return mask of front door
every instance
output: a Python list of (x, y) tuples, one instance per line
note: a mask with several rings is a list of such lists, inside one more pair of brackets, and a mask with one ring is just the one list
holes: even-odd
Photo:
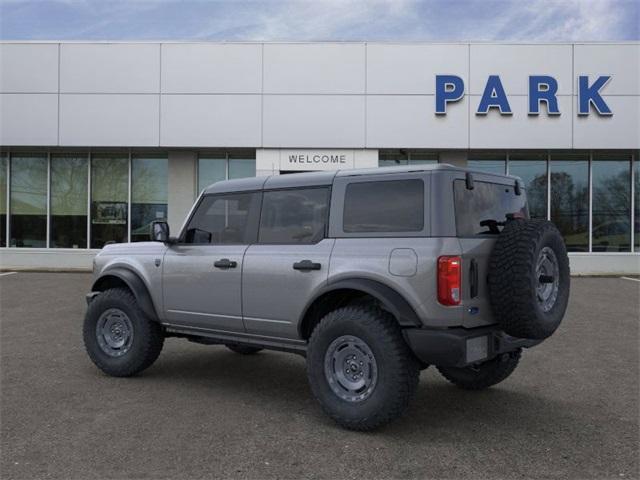
[(335, 239), (326, 238), (326, 231), (330, 191), (328, 187), (306, 188), (266, 191), (263, 195), (263, 206), (260, 222), (258, 242), (246, 250), (243, 268), (243, 316), (247, 332), (251, 334), (292, 339), (297, 339), (299, 318), (313, 293), (327, 283), (330, 256)]
[(208, 195), (201, 200), (178, 243), (170, 246), (164, 256), (163, 277), (164, 311), (166, 322), (171, 324), (207, 330), (234, 332), (245, 332), (242, 316), (241, 281), (244, 256), (249, 244), (255, 241), (260, 202), (260, 193), (243, 193)]

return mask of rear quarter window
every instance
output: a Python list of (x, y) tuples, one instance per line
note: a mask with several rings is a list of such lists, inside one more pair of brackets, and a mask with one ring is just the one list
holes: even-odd
[(407, 180), (397, 180), (362, 182), (348, 184), (345, 193), (343, 217), (343, 231), (347, 233), (392, 232), (421, 232), (424, 227), (424, 182), (420, 179), (409, 179)]
[(514, 186), (476, 181), (472, 190), (466, 188), (465, 180), (454, 180), (454, 187), (456, 227), (458, 236), (464, 237), (482, 235), (498, 234), (502, 227), (496, 224), (493, 228), (488, 223), (492, 221), (501, 223), (505, 221), (510, 214), (516, 217), (529, 218), (528, 208), (525, 195), (515, 195)]

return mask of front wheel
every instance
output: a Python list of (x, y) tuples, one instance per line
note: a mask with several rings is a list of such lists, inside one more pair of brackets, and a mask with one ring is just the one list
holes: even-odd
[(438, 371), (448, 380), (452, 383), (461, 388), (469, 390), (482, 390), (501, 382), (511, 375), (517, 366), (521, 356), (521, 350), (519, 349), (511, 352), (502, 354), (493, 359), (478, 365), (460, 368), (456, 367), (444, 367), (438, 366)]
[(135, 297), (129, 290), (122, 288), (115, 288), (104, 291), (89, 304), (84, 321), (83, 336), (86, 350), (93, 363), (101, 370), (109, 375), (119, 377), (132, 376), (149, 367), (158, 358), (164, 342), (164, 334), (160, 325), (146, 317), (137, 304)]
[(349, 429), (364, 431), (376, 428), (400, 416), (405, 410), (417, 387), (419, 376), (419, 364), (405, 343), (395, 319), (388, 313), (374, 307), (358, 305), (338, 309), (326, 315), (314, 330), (311, 336), (307, 353), (307, 368), (309, 382), (313, 393), (326, 413), (342, 426)]

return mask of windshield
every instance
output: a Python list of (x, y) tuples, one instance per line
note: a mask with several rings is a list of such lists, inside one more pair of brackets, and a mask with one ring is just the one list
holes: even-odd
[(508, 215), (518, 218), (529, 218), (525, 195), (516, 195), (513, 186), (476, 181), (472, 190), (467, 189), (465, 180), (454, 180), (454, 189), (457, 234), (461, 237), (483, 235), (499, 234), (502, 227)]

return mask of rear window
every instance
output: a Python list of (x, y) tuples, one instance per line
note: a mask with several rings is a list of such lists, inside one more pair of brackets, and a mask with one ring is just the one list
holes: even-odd
[(424, 229), (424, 184), (422, 180), (416, 179), (405, 180), (380, 181), (352, 183), (347, 186), (345, 194), (343, 220), (343, 231), (349, 233), (380, 232), (418, 232)]
[(259, 242), (269, 244), (315, 244), (324, 238), (328, 211), (329, 197), (329, 188), (311, 188), (309, 189), (294, 189), (278, 191), (269, 191), (264, 193), (259, 231)]
[(455, 180), (454, 185), (455, 207), (457, 235), (462, 237), (479, 235), (498, 234), (503, 226), (499, 224), (507, 220), (507, 215), (512, 214), (516, 217), (529, 218), (525, 195), (515, 195), (514, 187), (510, 186), (476, 181), (472, 190), (467, 189), (465, 180)]

